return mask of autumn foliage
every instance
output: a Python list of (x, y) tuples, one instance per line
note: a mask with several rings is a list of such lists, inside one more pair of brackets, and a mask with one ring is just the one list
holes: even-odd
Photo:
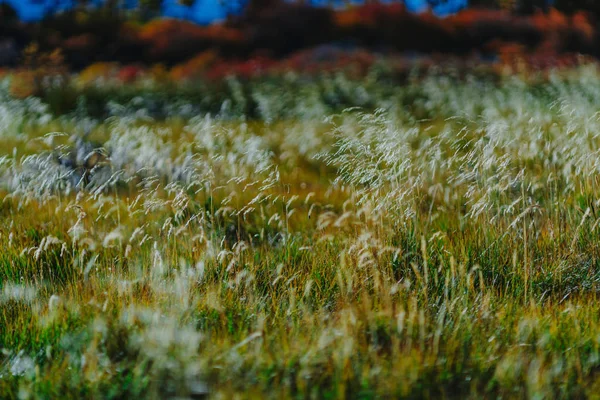
[[(600, 57), (598, 28), (593, 18), (584, 12), (567, 15), (553, 9), (528, 15), (518, 15), (502, 10), (468, 9), (442, 20), (430, 13), (410, 14), (402, 4), (372, 3), (339, 11), (311, 7), (300, 4), (275, 3), (269, 7), (217, 25), (203, 26), (172, 19), (159, 19), (143, 24), (123, 20), (106, 24), (93, 18), (74, 15), (71, 21), (66, 15), (55, 21), (42, 24), (30, 40), (39, 43), (40, 50), (49, 53), (59, 48), (66, 64), (72, 69), (81, 70), (92, 64), (100, 65), (98, 74), (87, 71), (82, 75), (109, 75), (129, 82), (145, 76), (143, 72), (158, 64), (162, 65), (170, 79), (188, 79), (204, 76), (216, 78), (232, 74), (243, 76), (294, 69), (303, 72), (344, 68), (362, 71), (374, 62), (375, 54), (417, 54), (430, 56), (440, 54), (496, 60), (508, 65), (525, 62), (544, 67), (572, 63), (579, 54)], [(116, 73), (106, 66), (115, 63), (129, 67)]]

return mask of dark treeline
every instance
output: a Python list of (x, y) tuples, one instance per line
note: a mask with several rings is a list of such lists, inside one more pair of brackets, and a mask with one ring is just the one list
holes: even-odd
[[(76, 70), (96, 62), (113, 61), (128, 64), (150, 65), (160, 63), (170, 66), (186, 61), (206, 50), (214, 50), (222, 58), (241, 59), (258, 55), (277, 59), (306, 48), (331, 43), (347, 47), (358, 47), (380, 52), (393, 52), (446, 53), (463, 55), (496, 53), (503, 43), (516, 43), (528, 51), (542, 50), (556, 54), (571, 52), (600, 56), (600, 36), (596, 22), (600, 9), (600, 2), (589, 0), (555, 0), (552, 9), (545, 0), (515, 0), (511, 2), (488, 0), (473, 1), (473, 7), (448, 18), (440, 19), (428, 13), (417, 15), (407, 12), (401, 3), (387, 5), (372, 3), (349, 9), (336, 11), (324, 8), (315, 8), (299, 3), (290, 4), (277, 0), (254, 0), (249, 2), (243, 14), (232, 18), (220, 25), (201, 27), (188, 22), (171, 20), (159, 20), (143, 23), (121, 13), (112, 13), (110, 7), (86, 13), (83, 18), (80, 11), (62, 13), (35, 24), (24, 24), (10, 18), (10, 13), (4, 9), (0, 31), (0, 65), (17, 66), (22, 60), (21, 53), (28, 43), (37, 43), (41, 51), (61, 50), (69, 67)], [(142, 2), (148, 13), (161, 2)]]

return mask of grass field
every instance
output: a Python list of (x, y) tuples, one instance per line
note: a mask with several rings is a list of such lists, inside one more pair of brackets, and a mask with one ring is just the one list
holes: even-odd
[[(600, 392), (600, 179), (600, 71), (589, 66), (538, 78), (449, 77), (432, 72), (399, 85), (379, 80), (352, 80), (333, 75), (283, 90), (273, 83), (230, 82), (230, 94), (214, 116), (190, 116), (193, 105), (166, 103), (166, 118), (154, 118), (143, 96), (124, 104), (110, 104), (109, 115), (99, 118), (86, 114), (85, 104), (69, 114), (55, 115), (41, 100), (11, 98), (6, 81), (0, 88), (0, 189), (0, 398), (377, 398), (592, 398)], [(343, 109), (349, 103), (339, 98), (353, 99), (363, 108)]]

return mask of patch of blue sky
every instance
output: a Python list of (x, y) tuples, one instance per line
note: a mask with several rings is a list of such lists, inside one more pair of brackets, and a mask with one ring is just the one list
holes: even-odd
[[(224, 20), (228, 15), (240, 13), (246, 0), (231, 1), (215, 0), (197, 0), (193, 6), (185, 6), (180, 4), (178, 0), (163, 0), (162, 14), (167, 17), (186, 19), (202, 24), (209, 24)], [(58, 12), (70, 9), (75, 5), (75, 0), (0, 0), (0, 3), (6, 3), (13, 7), (22, 21), (38, 21), (51, 12)], [(468, 5), (468, 0), (445, 0), (434, 6), (432, 10), (436, 15), (443, 16), (455, 13)], [(364, 0), (309, 0), (310, 4), (323, 7), (328, 6), (343, 7), (349, 4), (362, 4)], [(404, 4), (410, 12), (420, 13), (430, 9), (426, 0), (404, 0)], [(137, 0), (125, 0), (123, 5), (127, 8), (135, 7)], [(101, 5), (105, 0), (92, 0), (92, 5)], [(390, 3), (394, 0), (380, 0), (384, 3)]]

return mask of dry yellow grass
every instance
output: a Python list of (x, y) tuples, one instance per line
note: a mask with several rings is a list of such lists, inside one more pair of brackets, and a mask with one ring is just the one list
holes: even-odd
[[(199, 118), (157, 121), (131, 114), (96, 122), (79, 144), (68, 136), (82, 133), (82, 118), (46, 118), (41, 105), (4, 98), (0, 129), (11, 147), (3, 149), (0, 245), (0, 398), (167, 398), (172, 397), (259, 398), (500, 397), (511, 398), (593, 397), (599, 388), (600, 340), (598, 198), (597, 182), (600, 122), (596, 108), (600, 92), (600, 78), (594, 68), (584, 68), (537, 85), (512, 77), (495, 85), (481, 78), (458, 81), (435, 75), (396, 89), (393, 96), (373, 99), (384, 109), (374, 112), (352, 110), (332, 117), (316, 99), (309, 118), (269, 122)], [(94, 148), (92, 137), (110, 158), (88, 171), (85, 180), (75, 161)], [(358, 92), (360, 83), (326, 81)], [(262, 102), (265, 113), (278, 94)], [(411, 95), (411, 109), (401, 106)], [(44, 133), (63, 130), (70, 135)]]

